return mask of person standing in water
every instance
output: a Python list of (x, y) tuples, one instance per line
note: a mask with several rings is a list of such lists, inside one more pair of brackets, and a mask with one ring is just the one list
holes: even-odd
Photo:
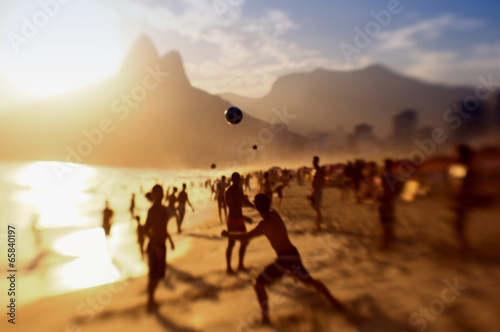
[(170, 187), (167, 188), (166, 196), (166, 200), (168, 201), (167, 209), (169, 214), (169, 219), (173, 217), (177, 218), (176, 219), (176, 223), (178, 223), (178, 217), (176, 205), (178, 199), (176, 195), (178, 189), (174, 186), (172, 189), (172, 194), (170, 194)]
[(129, 211), (131, 215), (132, 220), (133, 219), (135, 215), (135, 193), (132, 193), (131, 201), (130, 204)]
[(109, 207), (109, 203), (106, 199), (105, 203), (105, 207), (103, 211), (103, 221), (102, 226), (105, 232), (105, 235), (108, 236), (110, 235), (110, 231), (112, 224), (112, 218), (114, 214), (114, 211)]

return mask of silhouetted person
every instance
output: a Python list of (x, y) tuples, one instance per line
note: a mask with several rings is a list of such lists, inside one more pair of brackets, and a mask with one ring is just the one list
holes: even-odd
[(275, 188), (274, 192), (276, 192), (278, 196), (279, 200), (278, 202), (280, 206), (282, 201), (283, 195), (283, 190), (286, 185), (288, 184), (282, 183), (280, 185)]
[(273, 192), (271, 183), (270, 179), (270, 175), (269, 172), (265, 172), (264, 175), (264, 179), (263, 188), (264, 194), (268, 196), (272, 203), (272, 198)]
[(154, 202), (154, 198), (152, 193), (150, 192), (149, 192), (145, 194), (146, 199), (150, 202), (152, 203)]
[(251, 191), (250, 181), (252, 176), (249, 172), (244, 178), (244, 185), (245, 191)]
[(109, 204), (107, 200), (105, 203), (105, 207), (103, 211), (103, 221), (102, 226), (105, 232), (105, 235), (108, 236), (110, 235), (110, 231), (112, 224), (112, 218), (114, 213), (112, 209), (109, 208)]
[[(243, 190), (240, 185), (240, 174), (236, 172), (231, 175), (232, 185), (226, 190), (225, 197), (226, 202), (229, 209), (229, 212), (227, 220), (227, 229), (230, 233), (235, 232), (246, 232), (245, 221), (249, 221), (249, 218), (243, 216), (242, 209), (243, 205), (254, 207), (252, 203), (248, 199), (248, 197), (244, 195)], [(227, 274), (233, 274), (234, 272), (231, 267), (231, 263), (232, 251), (235, 244), (235, 239), (229, 239), (226, 252)], [(238, 270), (240, 271), (245, 270), (244, 263), (244, 258), (248, 241), (240, 241), (239, 257)]]
[(225, 191), (228, 185), (226, 181), (226, 177), (222, 176), (220, 181), (217, 182), (216, 187), (216, 197), (218, 205), (218, 210), (220, 222), (220, 223), (224, 222), (222, 221), (221, 210), (225, 211), (224, 212), (226, 222), (228, 217), (227, 210), (227, 204), (225, 198)]
[(181, 229), (182, 223), (184, 219), (186, 206), (186, 202), (190, 206), (193, 212), (194, 212), (194, 208), (189, 200), (188, 195), (186, 191), (186, 185), (187, 184), (183, 183), (181, 192), (179, 194), (177, 198), (178, 204), (177, 208), (179, 213), (177, 221), (178, 220), (177, 224), (178, 228), (178, 233), (181, 233)]
[(457, 148), (459, 156), (459, 162), (467, 167), (467, 172), (464, 178), (459, 192), (457, 196), (454, 226), (457, 238), (460, 246), (462, 250), (466, 250), (470, 247), (465, 236), (465, 226), (466, 220), (476, 200), (473, 193), (476, 179), (477, 179), (477, 171), (472, 167), (473, 151), (468, 145), (459, 145)]
[(132, 220), (133, 219), (135, 214), (134, 215), (135, 207), (135, 193), (132, 193), (132, 195), (129, 209), (131, 216)]
[(257, 209), (263, 219), (254, 229), (247, 233), (239, 234), (233, 234), (223, 231), (222, 236), (227, 237), (232, 240), (248, 241), (255, 237), (265, 235), (278, 257), (272, 264), (268, 265), (256, 279), (254, 287), (262, 313), (262, 323), (270, 323), (268, 299), (265, 288), (285, 276), (291, 276), (307, 285), (315, 288), (315, 290), (324, 295), (336, 309), (342, 309), (343, 307), (331, 294), (324, 284), (320, 281), (312, 278), (302, 263), (300, 255), (298, 251), (289, 239), (287, 229), (279, 214), (274, 210), (270, 210), (270, 206), (271, 202), (268, 196), (264, 194), (257, 194), (254, 201)]
[(167, 208), (169, 215), (169, 219), (173, 217), (177, 218), (176, 219), (176, 223), (178, 224), (178, 220), (179, 218), (177, 212), (176, 204), (178, 200), (177, 196), (176, 195), (178, 189), (174, 186), (172, 190), (172, 194), (170, 194), (170, 187), (167, 188), (166, 197), (166, 198), (168, 202)]
[(299, 186), (303, 186), (304, 182), (303, 184), (304, 171), (302, 167), (297, 170), (296, 178), (297, 176), (297, 182)]
[(341, 191), (341, 200), (344, 201), (348, 201), (349, 199), (350, 194), (349, 194), (351, 189), (353, 185), (353, 175), (354, 169), (351, 161), (347, 161), (349, 162), (345, 165), (342, 175), (342, 179), (343, 181)]
[(163, 188), (159, 185), (155, 185), (152, 190), (154, 198), (154, 202), (152, 206), (148, 211), (147, 219), (144, 227), (145, 231), (145, 235), (149, 237), (148, 254), (149, 273), (148, 292), (148, 298), (147, 307), (148, 311), (152, 311), (156, 309), (157, 305), (154, 299), (154, 294), (160, 280), (165, 277), (166, 263), (166, 240), (170, 240), (171, 248), (175, 248), (173, 241), (167, 230), (167, 225), (169, 218), (167, 207), (162, 204), (163, 196)]
[(394, 210), (395, 201), (402, 189), (402, 181), (392, 171), (392, 161), (386, 158), (385, 163), (384, 172), (381, 178), (382, 191), (379, 200), (379, 214), (383, 236), (381, 247), (383, 249), (389, 249), (392, 245), (394, 241), (395, 208)]
[(354, 166), (352, 179), (355, 196), (356, 203), (361, 203), (361, 196), (360, 191), (362, 182), (364, 177), (363, 173), (364, 165), (364, 161), (360, 159), (356, 160)]
[(137, 239), (141, 255), (141, 259), (142, 258), (144, 257), (144, 252), (145, 232), (145, 228), (140, 222), (140, 217), (136, 215), (135, 219), (137, 223)]
[(311, 201), (311, 205), (316, 213), (316, 230), (321, 230), (321, 224), (322, 216), (321, 212), (322, 194), (323, 188), (325, 184), (325, 174), (324, 170), (320, 167), (319, 162), (319, 157), (315, 156), (313, 159), (313, 164), (315, 171), (312, 182), (312, 194), (308, 197)]

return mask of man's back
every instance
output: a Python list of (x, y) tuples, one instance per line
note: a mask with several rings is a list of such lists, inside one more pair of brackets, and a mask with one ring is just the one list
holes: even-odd
[(317, 167), (315, 170), (315, 175), (314, 173), (313, 181), (312, 185), (313, 189), (319, 189), (323, 188), (325, 180), (324, 181), (325, 175), (325, 173), (321, 167)]
[(229, 209), (229, 213), (228, 218), (237, 218), (243, 216), (242, 212), (242, 208), (245, 197), (242, 188), (238, 185), (233, 184), (226, 190), (225, 195), (226, 202)]
[(226, 188), (228, 184), (225, 182), (220, 181), (219, 183), (218, 181), (216, 188), (216, 192), (218, 199), (224, 199), (225, 191)]
[(177, 198), (179, 205), (183, 205), (186, 204), (187, 200), (188, 200), (188, 196), (186, 192), (187, 191), (181, 191), (178, 196)]
[(159, 204), (154, 204), (148, 211), (147, 222), (146, 220), (145, 228), (152, 242), (161, 242), (165, 243), (167, 236), (167, 229), (168, 211), (166, 207)]
[(286, 226), (283, 221), (279, 215), (275, 210), (271, 210), (265, 217), (257, 227), (261, 227), (264, 234), (269, 241), (271, 245), (278, 255), (289, 252), (295, 249), (288, 236), (288, 232)]

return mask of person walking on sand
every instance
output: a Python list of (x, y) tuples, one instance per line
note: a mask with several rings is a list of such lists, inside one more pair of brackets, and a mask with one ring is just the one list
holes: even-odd
[(250, 182), (252, 177), (251, 173), (248, 173), (244, 178), (244, 190), (248, 192), (252, 191), (251, 190), (251, 187)]
[(474, 151), (469, 146), (462, 144), (457, 147), (457, 151), (459, 156), (459, 162), (466, 167), (467, 171), (455, 200), (455, 207), (454, 212), (455, 216), (454, 221), (454, 228), (456, 236), (462, 251), (467, 251), (469, 248), (469, 244), (465, 235), (465, 229), (467, 217), (469, 216), (472, 209), (478, 202), (478, 197), (475, 198), (474, 191), (478, 177), (478, 173), (473, 164)]
[[(242, 209), (243, 205), (254, 208), (254, 206), (244, 194), (242, 187), (240, 185), (241, 178), (239, 173), (235, 172), (231, 175), (232, 185), (226, 190), (225, 197), (229, 211), (227, 222), (227, 230), (230, 232), (246, 232), (245, 222), (251, 222), (251, 219), (243, 216)], [(227, 274), (235, 274), (231, 267), (231, 261), (232, 253), (235, 243), (235, 239), (229, 239), (226, 252)], [(246, 241), (240, 241), (239, 256), (238, 271), (242, 271), (246, 270), (244, 266), (244, 258), (248, 242)]]
[(178, 233), (181, 233), (181, 228), (182, 224), (185, 214), (186, 207), (186, 203), (190, 206), (193, 212), (194, 212), (194, 208), (189, 200), (188, 195), (186, 191), (186, 183), (183, 183), (181, 192), (179, 193), (177, 198), (178, 204), (177, 208), (178, 212), (178, 217), (177, 221)]
[(227, 204), (225, 198), (225, 191), (228, 185), (226, 181), (226, 176), (222, 176), (220, 181), (217, 182), (216, 187), (215, 195), (218, 203), (218, 210), (220, 222), (220, 223), (224, 222), (222, 221), (221, 210), (225, 211), (224, 212), (226, 222), (228, 217), (227, 208)]
[(385, 159), (385, 170), (381, 178), (382, 191), (379, 200), (379, 213), (383, 237), (381, 249), (389, 249), (392, 245), (394, 241), (394, 233), (395, 213), (394, 209), (395, 201), (401, 191), (403, 182), (397, 175), (392, 172), (392, 168), (393, 162), (389, 159)]
[(175, 249), (174, 243), (170, 235), (167, 230), (167, 226), (169, 218), (168, 209), (162, 204), (163, 196), (163, 188), (158, 184), (153, 187), (152, 191), (154, 198), (154, 202), (152, 206), (148, 211), (146, 223), (144, 224), (145, 235), (149, 237), (149, 244), (147, 249), (148, 255), (149, 274), (148, 287), (148, 297), (147, 308), (149, 312), (153, 311), (157, 308), (157, 304), (154, 298), (154, 295), (159, 282), (165, 276), (166, 264), (166, 243), (167, 239), (170, 241), (171, 249)]
[(110, 231), (112, 224), (112, 218), (114, 214), (114, 212), (113, 210), (109, 208), (109, 203), (106, 199), (105, 203), (105, 207), (103, 211), (103, 221), (102, 226), (105, 232), (105, 235), (108, 236), (110, 235)]
[(321, 225), (322, 217), (321, 210), (322, 194), (323, 188), (325, 184), (325, 174), (324, 170), (320, 167), (319, 162), (319, 157), (315, 156), (313, 159), (313, 164), (315, 171), (312, 182), (312, 194), (307, 198), (311, 201), (311, 205), (316, 213), (316, 230), (319, 231), (321, 230)]
[(269, 178), (269, 172), (265, 172), (264, 175), (263, 190), (265, 195), (266, 194), (270, 199), (272, 203), (272, 198), (273, 192), (271, 182)]
[(178, 201), (176, 194), (178, 190), (178, 188), (174, 186), (172, 189), (172, 194), (170, 194), (170, 185), (167, 189), (166, 195), (166, 199), (168, 202), (167, 208), (169, 215), (169, 220), (172, 216), (176, 218), (177, 225), (178, 224), (178, 220), (179, 218), (177, 212), (176, 204)]
[(221, 235), (233, 240), (248, 241), (255, 237), (265, 235), (278, 257), (275, 261), (266, 267), (255, 280), (254, 287), (262, 313), (262, 323), (266, 324), (270, 324), (268, 299), (265, 287), (270, 285), (285, 276), (292, 276), (309, 286), (311, 286), (318, 292), (324, 295), (335, 309), (342, 310), (343, 306), (338, 300), (333, 297), (325, 285), (320, 281), (311, 277), (306, 269), (303, 265), (299, 252), (291, 242), (289, 238), (287, 229), (279, 214), (274, 210), (270, 209), (271, 202), (268, 196), (264, 194), (257, 194), (254, 199), (255, 205), (263, 220), (252, 230), (248, 232), (237, 234), (226, 231), (223, 231)]
[(284, 187), (288, 185), (283, 181), (280, 185), (275, 188), (274, 191), (275, 192), (277, 193), (279, 199), (278, 201), (278, 205), (281, 206), (281, 204), (283, 197), (283, 191)]

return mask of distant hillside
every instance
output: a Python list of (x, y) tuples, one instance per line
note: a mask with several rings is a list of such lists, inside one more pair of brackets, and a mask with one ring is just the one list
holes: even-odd
[[(130, 167), (195, 167), (208, 168), (213, 162), (222, 168), (229, 164), (254, 165), (259, 162), (267, 162), (286, 159), (297, 154), (297, 147), (304, 145), (304, 139), (286, 131), (272, 131), (269, 136), (269, 125), (246, 114), (243, 122), (235, 126), (226, 124), (223, 113), (231, 104), (221, 98), (192, 87), (187, 78), (180, 55), (175, 51), (160, 58), (152, 43), (144, 37), (137, 42), (124, 62), (122, 70), (117, 77), (94, 86), (41, 104), (13, 111), (0, 117), (0, 159), (13, 159), (56, 160)], [(251, 149), (253, 144), (258, 144), (258, 150)]]
[(247, 97), (232, 93), (223, 93), (218, 95), (223, 99), (227, 101), (234, 106), (238, 107), (244, 111), (245, 111), (252, 108), (256, 102), (260, 101), (258, 100), (260, 99), (256, 98)]
[(381, 66), (372, 66), (361, 70), (342, 72), (319, 69), (311, 72), (291, 74), (280, 78), (275, 82), (270, 93), (254, 103), (246, 111), (260, 119), (268, 121), (273, 108), (287, 107), (290, 113), (298, 116), (289, 126), (289, 130), (302, 134), (310, 132), (329, 131), (340, 125), (350, 132), (355, 125), (361, 123), (366, 123), (373, 125), (376, 135), (385, 136), (392, 132), (393, 116), (405, 109), (416, 109), (419, 115), (419, 125), (439, 125), (442, 121), (442, 113), (453, 104), (474, 92), (468, 88), (454, 88), (425, 83), (399, 75)]

